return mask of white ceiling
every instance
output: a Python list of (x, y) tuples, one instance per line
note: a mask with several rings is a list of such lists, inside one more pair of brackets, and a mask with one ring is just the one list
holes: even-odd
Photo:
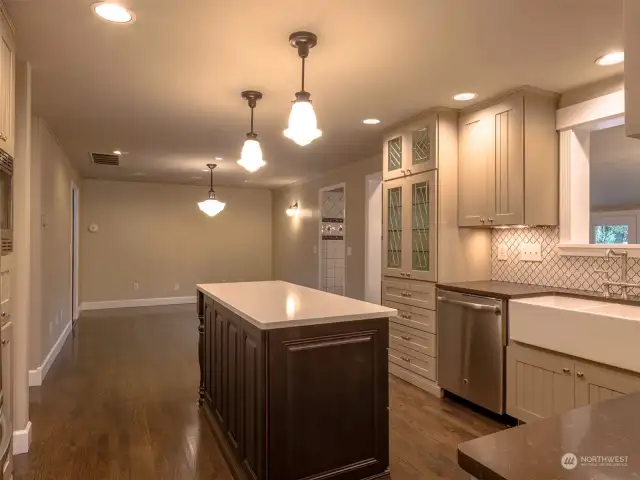
[[(201, 171), (214, 156), (224, 156), (216, 173), (217, 184), (273, 186), (284, 184), (380, 152), (382, 129), (435, 105), (461, 107), (450, 96), (461, 91), (477, 91), (481, 99), (523, 84), (559, 92), (622, 72), (622, 67), (596, 67), (594, 59), (609, 50), (622, 48), (622, 0), (322, 0), (304, 2), (291, 0), (129, 0), (122, 2), (134, 10), (138, 20), (132, 25), (112, 25), (94, 16), (89, 7), (93, 0), (4, 0), (17, 30), (20, 56), (33, 62), (34, 111), (46, 119), (82, 176), (185, 183), (207, 183), (207, 174)], [(303, 28), (314, 32), (320, 38), (308, 61), (307, 82), (324, 136), (306, 148), (297, 146), (283, 136), (293, 94), (299, 89), (300, 61), (288, 42), (289, 33)], [(248, 125), (249, 110), (239, 93), (244, 89), (257, 89), (265, 93), (256, 110), (256, 126), (268, 166), (255, 174), (245, 173), (236, 163)], [(88, 151), (109, 152), (118, 149), (129, 152), (119, 168), (91, 165), (88, 159)], [(361, 119), (374, 116), (383, 120), (379, 126), (362, 126)]]
[(640, 140), (625, 137), (624, 125), (621, 126), (592, 132), (590, 142), (590, 195), (591, 205), (596, 207), (621, 205), (623, 206), (640, 205)]

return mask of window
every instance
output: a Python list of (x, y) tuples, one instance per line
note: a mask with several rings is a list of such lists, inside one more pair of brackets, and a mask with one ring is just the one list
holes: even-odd
[(594, 243), (599, 244), (629, 244), (629, 225), (597, 225), (594, 232), (595, 239)]

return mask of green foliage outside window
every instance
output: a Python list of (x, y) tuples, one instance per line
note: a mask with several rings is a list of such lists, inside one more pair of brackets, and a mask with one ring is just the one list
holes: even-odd
[(595, 227), (595, 244), (628, 244), (628, 237), (629, 229), (628, 225), (600, 225)]

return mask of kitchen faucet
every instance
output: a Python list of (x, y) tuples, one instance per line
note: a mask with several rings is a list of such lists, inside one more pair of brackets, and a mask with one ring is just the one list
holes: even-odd
[(640, 284), (631, 284), (628, 280), (628, 252), (626, 251), (618, 252), (612, 249), (608, 249), (606, 252), (606, 256), (609, 260), (613, 257), (621, 257), (622, 264), (621, 269), (621, 282), (613, 282), (609, 281), (608, 271), (598, 270), (599, 273), (604, 273), (606, 276), (602, 286), (605, 288), (605, 296), (610, 296), (610, 286), (617, 286), (621, 287), (621, 292), (622, 299), (628, 299), (628, 290), (631, 288), (640, 287)]

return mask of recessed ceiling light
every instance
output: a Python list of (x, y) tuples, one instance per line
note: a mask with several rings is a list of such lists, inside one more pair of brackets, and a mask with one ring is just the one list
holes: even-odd
[(122, 155), (122, 152), (119, 150), (115, 150), (114, 149), (113, 154), (118, 155)]
[(466, 93), (460, 93), (453, 96), (453, 99), (457, 101), (468, 101), (473, 99), (476, 98), (477, 94), (469, 92), (464, 92)]
[(134, 21), (135, 17), (133, 13), (120, 5), (116, 3), (106, 2), (98, 2), (91, 5), (92, 10), (100, 17), (110, 22), (123, 24), (126, 23), (130, 23)]
[(595, 64), (602, 66), (607, 66), (616, 65), (624, 62), (624, 51), (618, 51), (616, 52), (612, 52), (608, 54), (602, 56), (595, 60)]
[(214, 158), (216, 159), (214, 160), (221, 161), (223, 160), (223, 157), (218, 157), (220, 156)]
[(371, 118), (367, 118), (369, 119), (365, 119), (361, 122), (364, 124), (371, 125), (375, 125), (380, 123), (380, 121), (379, 119)]

